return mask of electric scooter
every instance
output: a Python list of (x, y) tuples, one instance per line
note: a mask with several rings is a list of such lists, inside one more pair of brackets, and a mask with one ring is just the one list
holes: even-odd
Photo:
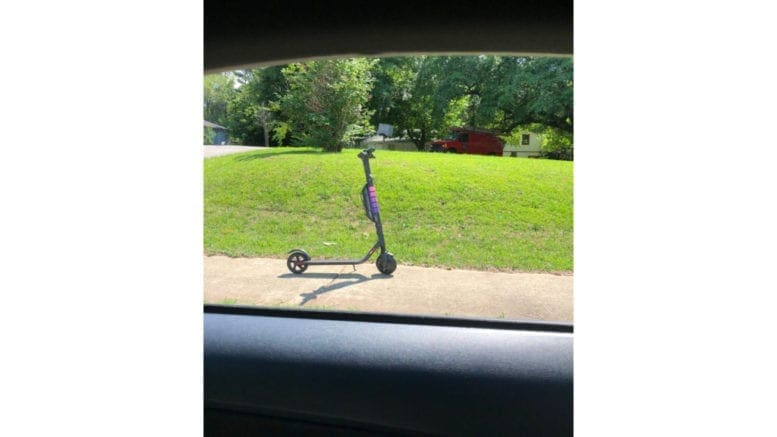
[(375, 223), (378, 240), (364, 257), (360, 259), (342, 260), (324, 260), (312, 259), (304, 249), (294, 249), (290, 251), (287, 260), (287, 267), (293, 274), (302, 274), (310, 265), (354, 265), (364, 263), (380, 248), (380, 253), (376, 262), (377, 269), (384, 274), (389, 275), (395, 271), (397, 264), (393, 255), (385, 250), (386, 248), (375, 189), (368, 159), (376, 158), (373, 154), (375, 148), (369, 148), (361, 151), (357, 156), (362, 160), (366, 179), (366, 183), (363, 188), (361, 194), (366, 216)]

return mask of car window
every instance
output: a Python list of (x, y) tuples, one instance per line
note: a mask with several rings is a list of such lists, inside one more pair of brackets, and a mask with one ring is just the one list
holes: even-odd
[(213, 304), (419, 314), (462, 317), (572, 321), (573, 243), (573, 58), (480, 55), (326, 59), (205, 75), (203, 105), (205, 302)]

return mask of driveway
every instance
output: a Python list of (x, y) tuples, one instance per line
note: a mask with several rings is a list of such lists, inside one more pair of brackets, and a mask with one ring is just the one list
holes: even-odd
[(254, 306), (349, 310), (355, 311), (514, 319), (529, 319), (572, 322), (573, 318), (573, 276), (538, 273), (511, 273), (440, 269), (399, 265), (392, 277), (379, 274), (373, 262), (353, 266), (311, 266), (301, 275), (292, 274), (287, 269), (285, 259), (253, 258), (232, 258), (224, 256), (204, 256), (204, 287), (206, 303), (247, 305)]
[(225, 145), (204, 145), (204, 158), (208, 158), (230, 154), (239, 153), (256, 150), (264, 149), (267, 147), (259, 146), (247, 146)]

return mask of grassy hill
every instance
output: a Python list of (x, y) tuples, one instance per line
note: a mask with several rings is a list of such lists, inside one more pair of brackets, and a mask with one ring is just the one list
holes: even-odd
[[(573, 264), (573, 162), (380, 150), (371, 162), (388, 249), (394, 254), (400, 264), (460, 268), (535, 271), (572, 271)], [(356, 150), (346, 150), (341, 153), (325, 153), (305, 148), (276, 148), (207, 159), (204, 163), (204, 241), (206, 254), (285, 258), (289, 249), (302, 247), (314, 257), (339, 258), (361, 258), (376, 240), (373, 224), (365, 216), (360, 197), (364, 180), (363, 169)]]

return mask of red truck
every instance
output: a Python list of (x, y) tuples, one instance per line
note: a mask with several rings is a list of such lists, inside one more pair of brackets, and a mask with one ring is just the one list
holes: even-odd
[(468, 128), (454, 128), (448, 138), (431, 142), (429, 150), (433, 152), (465, 153), (472, 154), (490, 155), (503, 156), (504, 143), (494, 132), (480, 129)]

